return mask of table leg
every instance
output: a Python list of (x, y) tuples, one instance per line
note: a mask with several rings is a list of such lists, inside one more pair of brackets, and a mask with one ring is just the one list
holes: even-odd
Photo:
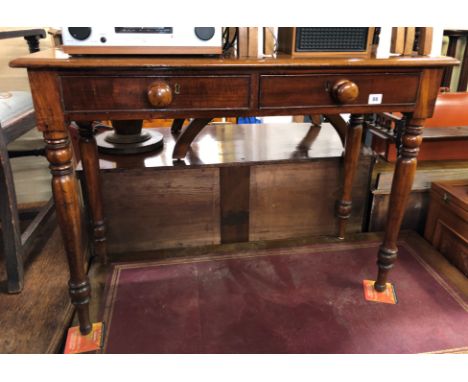
[(183, 159), (186, 155), (189, 149), (192, 142), (198, 134), (213, 118), (197, 118), (192, 121), (185, 129), (179, 137), (175, 145), (173, 153), (173, 159)]
[(90, 285), (86, 272), (84, 253), (81, 240), (81, 221), (78, 192), (78, 186), (72, 163), (72, 151), (67, 131), (44, 131), (44, 138), (46, 145), (46, 155), (49, 162), (52, 176), (52, 188), (58, 221), (61, 231), (67, 255), (70, 273), (69, 290), (72, 302), (75, 306), (77, 311), (80, 325), (80, 332), (84, 335), (89, 333), (92, 328), (89, 316)]
[(348, 123), (342, 118), (340, 114), (325, 114), (324, 116), (326, 119), (333, 127), (339, 136), (342, 143), (344, 144), (345, 142), (346, 136), (348, 129)]
[(93, 228), (93, 243), (94, 253), (100, 260), (102, 264), (107, 264), (107, 253), (106, 230), (103, 210), (98, 155), (95, 137), (93, 127), (91, 122), (76, 122), (79, 128), (79, 145), (85, 180), (85, 185), (91, 212), (91, 216)]
[(180, 132), (183, 126), (183, 124), (185, 121), (184, 117), (179, 119), (174, 119), (172, 123), (171, 129), (171, 133), (175, 135), (178, 135)]
[(350, 216), (352, 207), (351, 193), (353, 182), (357, 167), (361, 146), (361, 141), (364, 117), (362, 114), (352, 114), (350, 120), (346, 134), (345, 143), (344, 166), (344, 177), (342, 197), (337, 206), (337, 215), (339, 219), (339, 232), (338, 237), (343, 239), (345, 235), (346, 224)]
[(422, 139), (422, 132), (424, 119), (415, 119), (410, 116), (408, 125), (405, 129), (402, 139), (401, 153), (398, 157), (392, 183), (389, 208), (384, 239), (378, 253), (378, 276), (375, 285), (375, 289), (380, 292), (386, 289), (387, 276), (397, 257), (397, 240), (406, 205), (411, 189), (416, 171), (417, 161), (417, 157)]

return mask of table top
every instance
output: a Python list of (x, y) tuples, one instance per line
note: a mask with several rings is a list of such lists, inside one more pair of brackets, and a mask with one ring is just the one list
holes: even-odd
[(101, 170), (114, 170), (144, 168), (166, 169), (175, 167), (180, 169), (188, 165), (192, 166), (215, 167), (252, 164), (258, 165), (268, 163), (298, 163), (320, 159), (331, 160), (342, 157), (343, 145), (336, 130), (328, 123), (323, 123), (321, 127), (315, 127), (308, 123), (241, 124), (237, 125), (226, 123), (214, 123), (206, 126), (198, 135), (186, 157), (183, 161), (173, 161), (172, 154), (177, 137), (172, 134), (169, 128), (164, 127), (151, 129), (162, 134), (164, 138), (164, 147), (160, 150), (154, 152), (131, 155), (110, 155), (101, 153), (99, 163)]
[(416, 56), (398, 56), (384, 59), (370, 58), (294, 58), (289, 55), (279, 55), (274, 58), (227, 58), (220, 56), (154, 56), (149, 55), (139, 56), (71, 56), (56, 48), (42, 51), (17, 58), (10, 62), (10, 67), (43, 68), (55, 69), (88, 68), (221, 68), (253, 68), (257, 67), (266, 68), (325, 68), (372, 67), (376, 68), (383, 67), (441, 67), (458, 65), (459, 61), (451, 57), (444, 56), (440, 57)]

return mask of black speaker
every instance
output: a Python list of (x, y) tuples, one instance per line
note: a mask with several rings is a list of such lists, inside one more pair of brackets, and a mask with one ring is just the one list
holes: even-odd
[(278, 41), (279, 51), (300, 57), (359, 57), (366, 58), (371, 57), (375, 28), (363, 27), (280, 27), (278, 30)]

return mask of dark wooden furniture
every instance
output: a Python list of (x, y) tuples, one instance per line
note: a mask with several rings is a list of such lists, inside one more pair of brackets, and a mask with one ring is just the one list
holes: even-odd
[[(468, 161), (418, 161), (417, 169), (402, 222), (401, 227), (402, 230), (413, 230), (424, 236), (425, 227), (429, 206), (430, 194), (430, 190), (432, 182), (461, 180), (466, 178), (468, 173)], [(385, 230), (386, 220), (388, 212), (392, 181), (395, 165), (395, 163), (377, 160), (373, 169), (370, 188), (371, 194), (369, 205), (368, 221), (366, 231), (371, 232), (380, 232)]]
[[(448, 36), (449, 40), (447, 51), (447, 56), (454, 57), (457, 55), (457, 45), (460, 39), (465, 39), (466, 44), (463, 55), (461, 69), (456, 91), (463, 92), (467, 92), (468, 82), (468, 47), (467, 49), (468, 41), (468, 30), (451, 29), (449, 30), (444, 30), (444, 36)], [(447, 67), (444, 73), (441, 86), (450, 88), (450, 86), (452, 75), (452, 67)]]
[[(99, 155), (109, 257), (109, 261), (131, 261), (143, 254), (159, 249), (181, 248), (253, 241), (288, 239), (336, 235), (337, 223), (334, 213), (336, 196), (340, 194), (343, 144), (339, 136), (330, 124), (324, 123), (320, 126), (312, 126), (308, 123), (239, 124), (213, 123), (205, 127), (197, 137), (184, 161), (172, 161), (172, 152), (177, 137), (166, 127), (150, 129), (163, 134), (165, 145), (160, 151), (139, 155)], [(370, 150), (364, 149), (359, 159), (353, 186), (353, 212), (347, 224), (347, 235), (361, 232), (366, 214), (370, 173), (374, 158)], [(84, 174), (78, 166), (77, 173), (80, 178)]]
[[(39, 148), (33, 146), (31, 150), (13, 151), (8, 151), (8, 145), (36, 126), (34, 111), (31, 94), (25, 91), (12, 91), (0, 93), (0, 216), (3, 238), (3, 247), (7, 272), (7, 288), (9, 293), (18, 293), (23, 289), (24, 269), (23, 264), (31, 250), (31, 246), (40, 231), (45, 220), (50, 216), (53, 206), (52, 199), (42, 208), (23, 234), (21, 233), (19, 216), (15, 189), (10, 161), (10, 157), (16, 157), (30, 155), (45, 155), (43, 143), (39, 140)], [(33, 29), (31, 30), (17, 30), (0, 32), (0, 40), (22, 37), (26, 40), (31, 53), (39, 51), (39, 40), (47, 35), (43, 29)]]
[(462, 272), (468, 277), (468, 179), (456, 181), (446, 182), (436, 182), (432, 184), (430, 199), (430, 205), (424, 234), (425, 238)]
[[(385, 290), (388, 273), (397, 257), (397, 238), (404, 209), (414, 176), (424, 120), (431, 115), (444, 68), (459, 63), (452, 58), (333, 59), (294, 59), (289, 56), (267, 59), (257, 59), (137, 57), (70, 57), (59, 50), (48, 50), (11, 61), (11, 67), (27, 67), (37, 115), (38, 127), (44, 134), (53, 179), (52, 184), (58, 217), (70, 264), (70, 296), (77, 309), (82, 334), (90, 333), (91, 327), (88, 310), (90, 288), (85, 269), (83, 248), (80, 241), (81, 223), (76, 179), (72, 162), (73, 156), (66, 126), (71, 119), (80, 125), (81, 153), (93, 220), (95, 250), (105, 258), (106, 246), (104, 218), (100, 200), (101, 196), (96, 147), (89, 121), (103, 119), (196, 118), (180, 135), (174, 149), (173, 158), (182, 161), (196, 135), (211, 118), (221, 116), (297, 115), (352, 113), (346, 140), (344, 189), (338, 208), (341, 236), (351, 211), (351, 188), (360, 146), (364, 114), (385, 111), (400, 111), (406, 113), (408, 121), (402, 141), (403, 147), (396, 167), (386, 233), (378, 255), (378, 275), (375, 287), (380, 291)], [(383, 94), (383, 102), (377, 105), (369, 103), (369, 94)]]
[(392, 34), (390, 52), (402, 55), (411, 56), (416, 52), (420, 55), (429, 55), (432, 47), (432, 42), (433, 28), (429, 27), (392, 27)]
[[(468, 146), (468, 126), (453, 126), (455, 127), (425, 129), (423, 133), (423, 144), (420, 151), (419, 160), (468, 160), (468, 153), (466, 149)], [(372, 148), (375, 152), (386, 160), (392, 162), (396, 162), (398, 155), (398, 150), (399, 138), (394, 131), (385, 129), (380, 126), (377, 126), (370, 129), (372, 136)]]
[(24, 30), (16, 30), (4, 31), (0, 32), (0, 39), (6, 39), (23, 37), (26, 41), (28, 45), (29, 50), (31, 53), (39, 51), (40, 39), (46, 38), (46, 33), (44, 29), (28, 29)]
[[(424, 122), (423, 142), (418, 156), (419, 160), (468, 160), (468, 152), (466, 148), (468, 144), (468, 92), (442, 92), (437, 95), (433, 116)], [(374, 151), (388, 161), (395, 162), (398, 156), (398, 150), (401, 144), (401, 138), (406, 122), (405, 117), (400, 114), (380, 113), (373, 124), (368, 127), (372, 138), (372, 147)]]

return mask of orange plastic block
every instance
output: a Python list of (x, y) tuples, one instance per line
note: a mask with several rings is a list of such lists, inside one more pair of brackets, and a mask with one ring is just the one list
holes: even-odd
[(397, 304), (397, 299), (396, 294), (394, 286), (390, 283), (386, 283), (386, 287), (385, 291), (381, 292), (377, 292), (374, 288), (375, 281), (371, 280), (363, 280), (364, 297), (367, 301), (371, 301), (392, 304)]
[(102, 346), (104, 334), (104, 326), (102, 322), (97, 323), (93, 323), (92, 330), (88, 335), (83, 336), (80, 332), (78, 326), (72, 327), (68, 330), (67, 338), (65, 347), (64, 354), (93, 353), (99, 351)]

